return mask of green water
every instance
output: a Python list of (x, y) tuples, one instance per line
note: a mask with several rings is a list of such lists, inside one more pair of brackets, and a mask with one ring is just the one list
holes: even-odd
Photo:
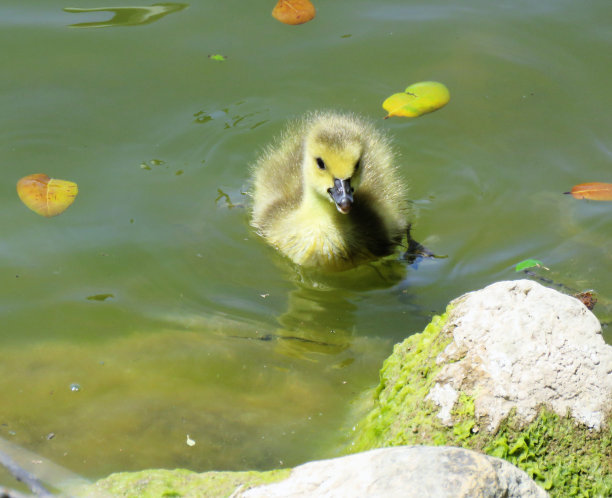
[[(116, 27), (70, 27), (106, 22), (114, 13), (63, 11), (104, 7), (104, 3), (5, 0), (0, 8), (1, 64), (0, 299), (0, 436), (91, 479), (115, 471), (152, 467), (208, 469), (268, 469), (336, 455), (350, 429), (360, 394), (377, 383), (377, 370), (395, 342), (423, 327), (451, 298), (498, 280), (518, 278), (512, 266), (525, 258), (539, 258), (551, 270), (539, 274), (575, 290), (595, 289), (601, 299), (594, 312), (606, 323), (612, 315), (612, 204), (578, 201), (561, 194), (579, 182), (612, 180), (612, 36), (609, 0), (588, 1), (416, 2), (316, 1), (317, 19), (300, 27), (283, 26), (269, 16), (274, 2), (206, 2), (173, 6), (164, 16), (144, 11), (116, 11)], [(416, 210), (414, 237), (445, 259), (424, 261), (415, 269), (396, 264), (323, 278), (294, 270), (250, 231), (247, 212), (248, 165), (289, 119), (315, 108), (349, 109), (373, 119), (393, 137)], [(19, 177), (38, 172), (79, 183), (76, 203), (58, 218), (44, 219), (22, 206), (14, 189)], [(383, 99), (418, 80), (442, 80), (452, 92), (448, 107), (416, 120), (383, 119)], [(228, 56), (224, 63), (209, 59), (212, 53)], [(607, 342), (612, 342), (610, 326), (603, 328)]]

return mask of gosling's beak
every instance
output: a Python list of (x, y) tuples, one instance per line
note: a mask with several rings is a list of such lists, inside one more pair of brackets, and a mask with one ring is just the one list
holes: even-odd
[(338, 179), (334, 179), (334, 187), (327, 190), (329, 193), (336, 205), (339, 212), (346, 214), (350, 212), (353, 201), (353, 190), (350, 185), (350, 178), (342, 180)]

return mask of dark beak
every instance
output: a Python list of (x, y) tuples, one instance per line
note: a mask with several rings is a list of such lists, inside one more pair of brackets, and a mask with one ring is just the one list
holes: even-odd
[(336, 205), (339, 212), (346, 214), (350, 212), (353, 202), (353, 190), (350, 185), (350, 178), (345, 180), (335, 179), (334, 182), (334, 187), (327, 190), (329, 193)]

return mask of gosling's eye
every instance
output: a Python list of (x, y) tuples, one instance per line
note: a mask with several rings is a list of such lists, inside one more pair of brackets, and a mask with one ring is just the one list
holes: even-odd
[(323, 160), (319, 157), (317, 157), (316, 160), (317, 166), (318, 164), (319, 169), (324, 170), (325, 168), (325, 164)]
[(356, 172), (360, 167), (361, 163), (361, 159), (358, 159), (356, 163), (354, 169)]

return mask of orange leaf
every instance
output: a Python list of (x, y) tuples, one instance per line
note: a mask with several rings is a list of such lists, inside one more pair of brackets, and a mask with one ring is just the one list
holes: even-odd
[(55, 216), (60, 214), (68, 208), (73, 202), (78, 192), (78, 187), (76, 183), (68, 181), (53, 179), (49, 178), (46, 174), (33, 174), (20, 179), (17, 184), (17, 192), (22, 202), (29, 208), (38, 214), (47, 217)]
[(570, 192), (565, 192), (565, 194), (570, 194), (577, 199), (583, 199), (603, 201), (612, 201), (612, 183), (593, 182), (591, 183), (586, 183), (575, 185)]
[(279, 0), (272, 12), (272, 16), (279, 21), (291, 25), (296, 25), (305, 23), (315, 18), (316, 12), (314, 5), (308, 0)]

